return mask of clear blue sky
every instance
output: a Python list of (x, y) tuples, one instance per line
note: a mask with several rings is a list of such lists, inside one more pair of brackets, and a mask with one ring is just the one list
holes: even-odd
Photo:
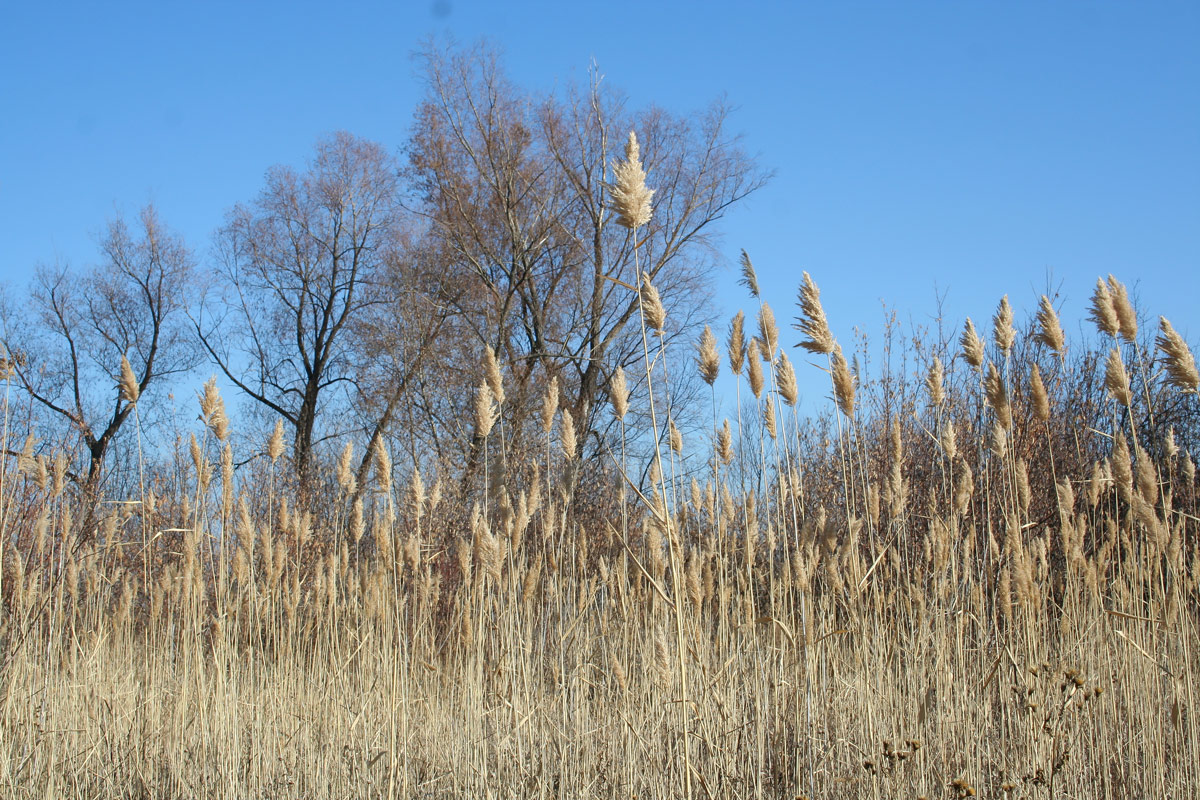
[(59, 259), (83, 266), (94, 259), (97, 233), (116, 212), (132, 213), (148, 201), (202, 253), (227, 207), (253, 197), (271, 163), (302, 164), (318, 135), (341, 128), (399, 148), (420, 91), (410, 53), (423, 36), (449, 34), (466, 43), (485, 35), (505, 51), (510, 74), (521, 84), (544, 88), (585, 75), (590, 60), (637, 105), (653, 101), (676, 111), (693, 110), (722, 92), (739, 108), (734, 120), (749, 149), (779, 173), (773, 183), (728, 219), (724, 250), (731, 268), (722, 281), (723, 312), (733, 313), (736, 252), (747, 247), (781, 321), (790, 321), (800, 270), (808, 269), (820, 285), (836, 335), (848, 341), (853, 323), (878, 330), (881, 299), (920, 322), (934, 311), (935, 286), (946, 292), (949, 319), (988, 318), (1002, 294), (1009, 293), (1019, 313), (1030, 311), (1050, 274), (1066, 290), (1065, 322), (1075, 331), (1096, 276), (1110, 272), (1136, 288), (1149, 312), (1165, 314), (1194, 341), (1200, 332), (1200, 3), (1033, 2), (595, 3), (441, 0), (437, 2), (277, 2), (34, 3), (11, 0), (0, 11), (0, 278), (22, 285), (34, 264)]

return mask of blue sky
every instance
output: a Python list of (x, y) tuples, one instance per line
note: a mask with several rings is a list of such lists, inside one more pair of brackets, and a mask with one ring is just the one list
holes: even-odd
[(302, 164), (318, 135), (342, 128), (399, 148), (421, 90), (410, 53), (429, 33), (469, 42), (485, 35), (505, 51), (508, 71), (521, 84), (540, 89), (585, 76), (590, 60), (637, 105), (654, 102), (680, 112), (698, 108), (722, 92), (738, 107), (733, 123), (776, 180), (727, 219), (724, 252), (731, 267), (720, 283), (723, 313), (735, 311), (736, 255), (745, 246), (781, 320), (790, 320), (801, 269), (810, 271), (820, 286), (835, 333), (846, 341), (855, 323), (877, 332), (884, 300), (907, 322), (927, 322), (942, 291), (949, 322), (987, 318), (1006, 292), (1020, 313), (1031, 311), (1048, 283), (1063, 287), (1067, 328), (1077, 331), (1095, 276), (1111, 272), (1136, 289), (1149, 313), (1166, 315), (1195, 341), (1200, 327), (1200, 4), (1080, 2), (730, 3), (394, 2), (290, 3), (13, 3), (0, 10), (0, 278), (21, 285), (37, 262), (90, 263), (105, 220), (151, 201), (202, 255), (226, 208), (253, 197), (272, 163)]

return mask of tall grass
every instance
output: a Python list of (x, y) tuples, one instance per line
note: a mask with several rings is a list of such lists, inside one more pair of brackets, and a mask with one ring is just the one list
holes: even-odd
[[(236, 452), (216, 387), (202, 393), (203, 427), (178, 471), (127, 497), (101, 497), (96, 514), (65, 478), (68, 462), (27, 448), (1, 469), (0, 789), (6, 797), (351, 797), (1187, 797), (1200, 788), (1200, 732), (1196, 709), (1200, 550), (1194, 462), (1166, 426), (1196, 404), (1196, 367), (1184, 339), (1163, 319), (1155, 349), (1139, 341), (1129, 296), (1115, 280), (1101, 281), (1092, 308), (1104, 340), (1095, 352), (1070, 352), (1048, 300), (1025, 332), (1017, 330), (1006, 300), (996, 315), (991, 345), (969, 324), (959, 354), (923, 341), (907, 351), (908, 369), (884, 379), (854, 372), (827, 327), (815, 283), (805, 275), (797, 325), (830, 376), (831, 404), (796, 415), (795, 372), (768, 311), (746, 353), (738, 319), (732, 371), (750, 376), (755, 413), (739, 414), (733, 429), (713, 418), (712, 441), (681, 447), (663, 370), (692, 368), (690, 354), (667, 352), (656, 292), (644, 279), (644, 371), (661, 448), (645, 482), (629, 462), (624, 433), (581, 464), (579, 422), (550, 389), (540, 422), (544, 439), (528, 459), (504, 449), (502, 368), (490, 353), (481, 372), (476, 423), (492, 457), (484, 485), (470, 488), (415, 471), (397, 487), (386, 447), (375, 452), (376, 481), (359, 491), (344, 456), (321, 503), (299, 501), (275, 480), (283, 448), (278, 429), (259, 452)], [(715, 380), (717, 343), (705, 335), (700, 367)], [(621, 421), (631, 400), (622, 371), (612, 391)]]

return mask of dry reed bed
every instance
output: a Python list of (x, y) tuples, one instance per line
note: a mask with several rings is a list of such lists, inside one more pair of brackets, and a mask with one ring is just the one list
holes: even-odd
[[(0, 785), (9, 797), (265, 797), (1189, 797), (1200, 785), (1196, 684), (1199, 565), (1195, 465), (1155, 419), (1196, 399), (1196, 367), (1184, 340), (1163, 319), (1156, 351), (1138, 338), (1136, 313), (1119, 281), (1099, 281), (1090, 312), (1107, 344), (1092, 358), (1070, 359), (1054, 307), (1044, 298), (1036, 319), (1019, 334), (1006, 298), (997, 310), (988, 342), (969, 320), (955, 350), (916, 352), (922, 374), (861, 384), (828, 327), (815, 283), (804, 275), (797, 322), (803, 348), (830, 372), (834, 408), (817, 423), (798, 417), (796, 375), (748, 258), (742, 262), (757, 330), (739, 313), (723, 349), (708, 330), (698, 344), (698, 371), (712, 385), (726, 363), (737, 377), (737, 419), (712, 426), (710, 441), (686, 449), (664, 381), (666, 365), (683, 370), (693, 354), (667, 353), (659, 295), (646, 279), (640, 284), (644, 361), (637, 381), (617, 370), (609, 386), (613, 412), (622, 422), (631, 403), (643, 404), (661, 435), (645, 482), (627, 483), (625, 427), (585, 473), (607, 498), (606, 513), (580, 501), (580, 445), (585, 437), (548, 382), (539, 452), (507, 452), (503, 364), (485, 352), (474, 425), (486, 444), (485, 475), (467, 498), (413, 470), (400, 486), (386, 449), (376, 451), (372, 486), (357, 487), (348, 454), (330, 468), (330, 498), (304, 508), (277, 485), (283, 450), (280, 428), (242, 475), (235, 475), (228, 419), (214, 385), (200, 397), (205, 427), (173, 489), (91, 506), (70, 490), (65, 457), (52, 461), (29, 450), (2, 472)], [(635, 230), (649, 219), (649, 200), (631, 138), (620, 222)]]

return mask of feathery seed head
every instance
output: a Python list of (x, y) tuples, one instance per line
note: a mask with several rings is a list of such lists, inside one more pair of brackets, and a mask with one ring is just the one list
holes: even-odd
[(1108, 285), (1111, 293), (1113, 306), (1118, 320), (1118, 328), (1120, 336), (1130, 343), (1135, 342), (1138, 328), (1136, 312), (1128, 294), (1126, 287), (1111, 274), (1108, 277)]
[(645, 182), (646, 176), (640, 157), (640, 150), (636, 134), (630, 131), (625, 150), (625, 159), (613, 164), (614, 180), (609, 189), (612, 208), (618, 215), (618, 223), (624, 227), (633, 230), (648, 223), (652, 217), (651, 200), (655, 190), (648, 189)]
[(1030, 379), (1030, 396), (1034, 414), (1037, 419), (1044, 422), (1049, 420), (1050, 414), (1050, 408), (1048, 394), (1036, 362), (1032, 367)]
[(742, 276), (740, 283), (748, 288), (753, 298), (760, 298), (760, 292), (756, 273), (747, 252), (744, 248), (741, 252), (740, 263)]
[(764, 386), (764, 378), (759, 354), (760, 344), (758, 338), (752, 338), (749, 343), (747, 364), (748, 368), (748, 379), (752, 392), (756, 398), (761, 398)]
[(1000, 302), (993, 319), (993, 340), (999, 350), (1006, 355), (1010, 352), (1015, 340), (1016, 333), (1013, 323), (1013, 312), (1006, 294)]
[(833, 371), (832, 376), (835, 399), (839, 408), (846, 417), (853, 417), (855, 400), (855, 381), (840, 347), (835, 342), (832, 361)]
[(798, 305), (800, 309), (800, 314), (793, 326), (806, 337), (798, 345), (810, 353), (829, 354), (834, 351), (835, 343), (820, 301), (820, 292), (810, 275), (805, 270), (799, 292)]
[(768, 303), (763, 302), (760, 307), (758, 318), (759, 329), (760, 333), (759, 338), (760, 349), (764, 360), (773, 363), (779, 344), (779, 332), (773, 311)]
[(1012, 426), (1011, 408), (1004, 382), (995, 364), (989, 362), (985, 383), (985, 391), (988, 402), (996, 416), (997, 421), (1005, 431), (1011, 430)]
[(1039, 304), (1039, 310), (1037, 314), (1038, 330), (1034, 336), (1035, 341), (1045, 345), (1055, 352), (1062, 355), (1065, 345), (1065, 335), (1060, 323), (1057, 313), (1048, 297), (1042, 294)]
[(484, 367), (485, 376), (494, 399), (497, 405), (503, 405), (505, 397), (502, 374), (494, 349), (490, 345), (485, 348)]
[(489, 435), (498, 417), (492, 392), (486, 379), (480, 383), (476, 393), (475, 404), (475, 420), (477, 434), (484, 439)]
[(709, 326), (705, 325), (699, 344), (698, 364), (701, 375), (705, 382), (712, 386), (719, 375), (720, 361), (716, 340)]
[(1119, 405), (1130, 406), (1132, 401), (1132, 396), (1129, 378), (1118, 349), (1112, 348), (1106, 360), (1105, 367), (1105, 387)]
[(267, 444), (267, 454), (273, 463), (277, 462), (283, 451), (283, 438), (284, 432), (282, 420), (277, 420), (275, 426)]
[(553, 426), (554, 420), (557, 413), (560, 400), (559, 386), (557, 376), (553, 376), (550, 381), (543, 402), (541, 423), (543, 432), (548, 435)]
[(930, 402), (933, 406), (940, 406), (945, 401), (944, 382), (944, 368), (940, 358), (935, 356), (926, 375), (925, 384), (929, 396)]
[(978, 334), (972, 320), (968, 317), (965, 323), (963, 332), (960, 337), (960, 343), (963, 355), (968, 364), (981, 372), (984, 358), (984, 342)]
[(646, 325), (648, 329), (662, 332), (665, 322), (665, 310), (658, 292), (651, 282), (648, 274), (643, 274), (640, 292), (640, 302)]
[(739, 310), (731, 322), (727, 344), (730, 367), (733, 373), (740, 376), (744, 365), (746, 345), (744, 333), (744, 312)]
[(1166, 370), (1168, 382), (1183, 391), (1195, 393), (1200, 387), (1200, 374), (1197, 370), (1195, 359), (1186, 341), (1171, 325), (1165, 317), (1160, 317), (1160, 333), (1155, 341), (1163, 356), (1162, 360)]
[(337, 467), (337, 479), (340, 486), (347, 495), (354, 494), (357, 488), (357, 481), (353, 466), (354, 447), (352, 442), (348, 441), (343, 448)]
[(616, 416), (619, 420), (623, 420), (628, 412), (629, 392), (625, 373), (622, 367), (618, 366), (615, 370), (609, 386), (609, 393)]
[(1102, 278), (1098, 278), (1096, 287), (1093, 293), (1089, 310), (1089, 319), (1095, 322), (1100, 332), (1114, 338), (1120, 333), (1120, 324), (1111, 291), (1109, 287)]
[(795, 370), (785, 352), (781, 352), (779, 362), (776, 369), (777, 382), (781, 396), (788, 406), (793, 407), (798, 403), (798, 388)]
[(121, 398), (128, 403), (137, 403), (140, 393), (140, 387), (130, 363), (125, 355), (122, 355), (121, 362), (119, 387)]

